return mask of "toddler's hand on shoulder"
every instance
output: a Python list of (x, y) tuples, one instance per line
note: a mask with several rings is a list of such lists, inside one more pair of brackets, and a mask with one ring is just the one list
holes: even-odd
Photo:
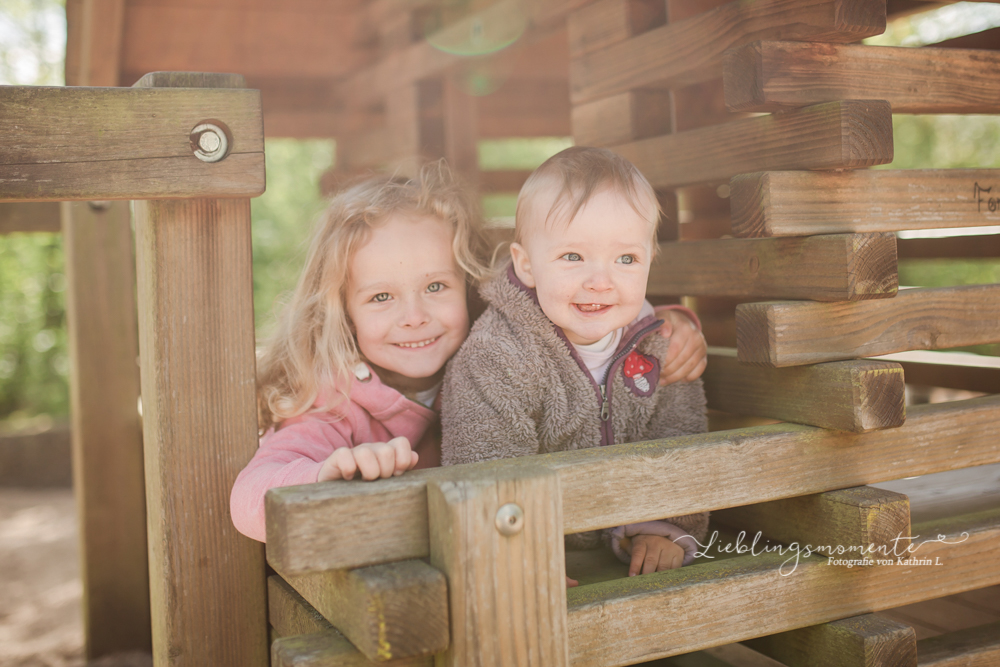
[(682, 313), (676, 310), (661, 311), (656, 314), (666, 321), (656, 333), (671, 340), (663, 361), (658, 385), (663, 386), (681, 381), (688, 382), (696, 380), (704, 372), (707, 362), (707, 343), (702, 332), (698, 330), (692, 321)]
[(335, 450), (322, 465), (317, 481), (350, 480), (360, 473), (361, 479), (368, 481), (400, 475), (416, 466), (419, 459), (418, 454), (412, 451), (408, 439), (401, 436), (386, 442), (360, 444), (352, 448), (344, 447)]
[(639, 534), (631, 537), (631, 562), (629, 568), (629, 576), (634, 576), (638, 574), (647, 574), (659, 571), (678, 568), (682, 566), (685, 554), (683, 548), (676, 544), (668, 538), (654, 535)]

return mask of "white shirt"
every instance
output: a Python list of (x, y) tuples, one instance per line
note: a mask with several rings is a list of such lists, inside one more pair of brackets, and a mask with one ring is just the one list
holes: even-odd
[(603, 383), (605, 374), (618, 347), (624, 334), (625, 329), (648, 316), (654, 314), (654, 308), (648, 301), (644, 301), (642, 308), (637, 318), (627, 325), (611, 332), (597, 342), (586, 345), (572, 344), (597, 384)]

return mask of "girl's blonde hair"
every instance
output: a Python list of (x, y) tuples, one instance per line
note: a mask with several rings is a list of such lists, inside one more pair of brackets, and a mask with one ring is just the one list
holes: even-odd
[(392, 214), (417, 214), (435, 217), (449, 224), (453, 231), (453, 252), (457, 265), (465, 272), (470, 288), (487, 274), (487, 246), (478, 207), (442, 160), (424, 165), (417, 179), (408, 180), (386, 176), (370, 178), (345, 189), (334, 197), (320, 218), (312, 236), (305, 265), (291, 299), (284, 308), (258, 362), (257, 387), (259, 426), (262, 432), (274, 424), (309, 411), (321, 395), (323, 403), (315, 410), (329, 410), (346, 397), (354, 369), (361, 360), (345, 304), (350, 262), (355, 252), (368, 241), (372, 229), (382, 225)]

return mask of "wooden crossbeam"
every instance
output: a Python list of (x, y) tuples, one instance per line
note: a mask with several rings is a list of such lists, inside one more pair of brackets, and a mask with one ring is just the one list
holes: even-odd
[(875, 232), (1000, 225), (1000, 169), (945, 169), (941, 170), (862, 170), (846, 172), (828, 172), (780, 171), (740, 174), (730, 181), (733, 234), (741, 237), (790, 236), (852, 232)]
[(60, 205), (56, 202), (11, 202), (0, 204), (0, 234), (23, 232), (33, 233), (38, 232), (57, 233), (61, 231)]
[(1000, 583), (1000, 568), (996, 563), (995, 546), (1000, 537), (1000, 512), (992, 511), (937, 524), (915, 525), (913, 531), (925, 540), (914, 540), (915, 552), (904, 555), (902, 561), (927, 560), (929, 564), (853, 567), (828, 564), (826, 557), (796, 558), (796, 552), (748, 555), (702, 566), (594, 584), (567, 591), (572, 664), (583, 667), (631, 664), (640, 660), (686, 653), (708, 647), (818, 624)]
[[(795, 542), (814, 546), (816, 551), (829, 556), (838, 556), (837, 547), (880, 550), (890, 554), (897, 540), (910, 538), (910, 514), (909, 501), (906, 495), (872, 487), (863, 486), (715, 511), (712, 516), (714, 520), (751, 535), (759, 532), (765, 537), (788, 544)], [(860, 551), (847, 552), (849, 557), (855, 557)]]
[(277, 636), (283, 637), (329, 631), (340, 635), (322, 615), (305, 600), (295, 589), (279, 576), (273, 575), (268, 578), (268, 620)]
[(0, 437), (0, 487), (61, 487), (68, 488), (72, 486), (71, 451), (71, 434), (69, 428), (65, 425), (38, 432), (5, 434)]
[(570, 73), (572, 101), (576, 104), (643, 87), (678, 87), (718, 77), (722, 71), (722, 56), (725, 51), (761, 39), (828, 42), (855, 42), (865, 37), (880, 34), (885, 30), (885, 4), (879, 0), (762, 0), (754, 3), (734, 2), (684, 20), (670, 23), (627, 40), (576, 58), (571, 62)]
[(779, 369), (772, 369), (738, 363), (735, 348), (709, 348), (708, 364), (703, 379), (709, 407), (723, 412), (764, 417), (857, 433), (884, 428), (899, 427), (905, 420), (905, 393), (903, 368), (896, 363), (867, 360), (857, 360)]
[(1000, 342), (1000, 285), (974, 285), (957, 287), (901, 290), (894, 299), (877, 302), (853, 302), (849, 303), (769, 302), (740, 304), (736, 310), (737, 344), (739, 361), (775, 367), (792, 366), (878, 355), (911, 350), (939, 349)]
[(818, 667), (881, 667), (888, 664), (904, 667), (917, 667), (918, 647), (913, 627), (873, 614), (866, 614), (744, 641), (745, 645), (760, 653), (772, 658), (789, 667), (816, 667), (819, 659)]
[(574, 140), (578, 145), (597, 146), (610, 146), (670, 133), (671, 129), (671, 109), (670, 90), (636, 90), (573, 106), (572, 111), (572, 125)]
[[(1000, 396), (909, 408), (904, 426), (861, 434), (850, 434), (798, 425), (782, 424), (676, 438), (647, 443), (621, 445), (473, 465), (478, 466), (544, 465), (559, 472), (566, 534), (659, 518), (791, 497), (1000, 461), (994, 429), (1000, 416)], [(429, 553), (427, 526), (427, 483), (443, 471), (427, 470), (373, 483), (345, 482), (270, 490), (267, 499), (267, 554), (278, 570), (297, 573), (336, 568), (358, 567), (382, 562), (424, 557)], [(635, 489), (627, 504), (621, 501), (621, 487)], [(383, 512), (385, 506), (398, 508), (394, 513)], [(717, 485), (719, 479), (728, 480), (724, 488)]]
[(1000, 664), (1000, 622), (995, 622), (924, 639), (917, 642), (917, 649), (920, 660), (919, 667), (948, 667), (985, 666)]
[(372, 667), (372, 665), (382, 665), (386, 667), (434, 667), (434, 656), (425, 656), (399, 659), (382, 662), (373, 662), (360, 652), (344, 637), (335, 630), (328, 630), (322, 632), (292, 636), (281, 637), (272, 644), (271, 653), (271, 667)]
[[(264, 191), (263, 132), (259, 91), (244, 89), (142, 89), (9, 86), (0, 88), (0, 179), (4, 184), (0, 201), (35, 201), (257, 196)], [(193, 154), (191, 134), (195, 127), (208, 120), (220, 121), (228, 127), (231, 144), (229, 156), (215, 163), (202, 162)]]
[(591, 52), (598, 51), (665, 24), (667, 20), (666, 3), (661, 0), (600, 0), (582, 7), (568, 16), (567, 24), (570, 58), (577, 58)]
[(732, 239), (663, 243), (650, 271), (647, 293), (654, 295), (718, 296), (803, 299), (822, 301), (849, 301), (889, 298), (896, 294), (898, 286), (895, 236), (888, 233), (857, 235), (831, 235), (777, 239)]
[(994, 394), (1000, 394), (1000, 358), (965, 353), (922, 351), (911, 351), (883, 356), (881, 359), (901, 364), (906, 381), (913, 384), (942, 387)]
[(961, 236), (926, 238), (904, 238), (897, 241), (898, 254), (901, 259), (945, 259), (1000, 258), (1000, 234), (993, 233), (989, 235), (977, 236)]
[[(482, 191), (486, 193), (518, 193), (526, 180), (532, 172), (527, 170), (511, 170), (507, 171), (480, 171), (480, 186)], [(511, 238), (506, 240), (512, 240), (512, 235)]]
[(617, 146), (614, 150), (633, 162), (655, 187), (671, 187), (724, 181), (737, 174), (758, 171), (792, 169), (852, 169), (890, 162), (893, 156), (891, 113), (888, 103), (881, 101), (845, 101), (827, 103), (779, 114), (739, 120), (720, 125), (647, 139)]
[(418, 559), (352, 570), (338, 570), (286, 577), (287, 582), (312, 607), (348, 638), (369, 660), (380, 661), (434, 654), (445, 650), (449, 643), (447, 581), (441, 572)]
[(993, 84), (994, 75), (1000, 68), (1000, 54), (976, 50), (838, 45), (797, 42), (755, 42), (726, 54), (723, 71), (727, 107), (732, 110), (755, 111), (774, 111), (842, 99), (884, 99), (891, 104), (894, 113), (915, 114), (994, 114), (1000, 112), (1000, 92)]

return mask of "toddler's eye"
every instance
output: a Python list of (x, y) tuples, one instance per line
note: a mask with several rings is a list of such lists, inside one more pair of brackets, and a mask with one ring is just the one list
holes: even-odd
[(371, 300), (379, 303), (387, 301), (391, 298), (388, 293), (382, 292), (384, 293), (379, 293), (375, 295)]
[(582, 261), (582, 257), (577, 253), (571, 252), (563, 255), (561, 258), (573, 262)]
[(438, 292), (444, 289), (445, 285), (440, 282), (435, 282), (428, 285), (427, 290), (429, 292)]
[(625, 264), (633, 264), (636, 260), (636, 256), (628, 254), (620, 257), (618, 262)]

